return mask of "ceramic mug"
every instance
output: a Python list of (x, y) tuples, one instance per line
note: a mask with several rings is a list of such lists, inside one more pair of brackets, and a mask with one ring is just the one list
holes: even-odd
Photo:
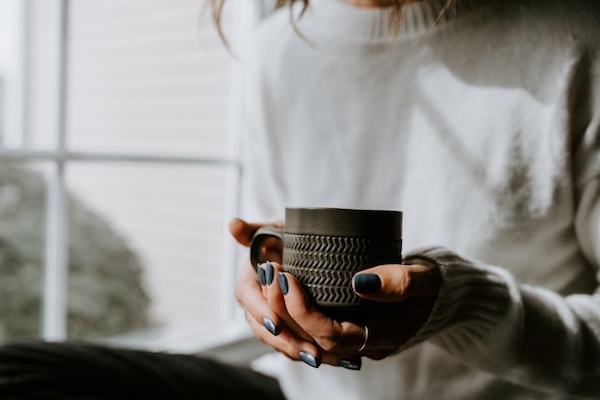
[(262, 227), (255, 233), (250, 246), (250, 256), (252, 264), (256, 267), (266, 261), (262, 255), (263, 245), (268, 238), (276, 238), (283, 241), (282, 265), (284, 269), (294, 275), (303, 285), (319, 306), (330, 309), (352, 308), (368, 306), (369, 302), (357, 296), (352, 289), (352, 278), (357, 272), (377, 265), (402, 262), (402, 211), (329, 208), (285, 208), (285, 228)]

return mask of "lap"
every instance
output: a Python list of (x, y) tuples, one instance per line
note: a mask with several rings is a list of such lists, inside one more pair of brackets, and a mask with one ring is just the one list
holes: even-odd
[(0, 347), (0, 399), (79, 399), (83, 400), (124, 399), (146, 399), (159, 398), (164, 399), (241, 398), (285, 399), (276, 380), (247, 368), (227, 364), (208, 358), (198, 356), (117, 348), (87, 343), (64, 342), (56, 343), (31, 341), (6, 344)]

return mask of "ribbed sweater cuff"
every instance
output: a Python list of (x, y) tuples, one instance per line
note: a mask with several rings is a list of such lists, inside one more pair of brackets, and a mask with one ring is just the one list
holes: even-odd
[(466, 349), (473, 352), (473, 346), (482, 345), (492, 332), (497, 333), (502, 321), (515, 316), (514, 306), (519, 296), (512, 277), (506, 270), (465, 259), (446, 249), (438, 247), (412, 252), (406, 256), (406, 260), (416, 257), (429, 260), (439, 266), (442, 278), (442, 282), (438, 296), (432, 312), (426, 324), (412, 337), (404, 348), (432, 338), (452, 353), (460, 352)]

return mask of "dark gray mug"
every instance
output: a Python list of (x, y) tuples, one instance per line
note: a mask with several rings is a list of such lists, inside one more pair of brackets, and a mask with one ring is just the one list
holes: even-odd
[(325, 208), (285, 208), (285, 229), (269, 227), (260, 228), (254, 235), (250, 248), (251, 263), (255, 266), (266, 261), (262, 256), (262, 250), (265, 240), (275, 237), (283, 241), (283, 268), (295, 276), (303, 285), (319, 306), (327, 308), (352, 308), (368, 305), (368, 301), (356, 296), (352, 289), (351, 281), (354, 274), (362, 270), (381, 264), (400, 263), (402, 258), (402, 211)]

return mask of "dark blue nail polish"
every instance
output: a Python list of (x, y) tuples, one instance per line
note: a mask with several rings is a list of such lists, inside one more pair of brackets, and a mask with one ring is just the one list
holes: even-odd
[(283, 294), (286, 295), (289, 291), (289, 286), (288, 281), (284, 273), (283, 272), (279, 272), (278, 274), (278, 278), (279, 286)]
[(259, 265), (257, 268), (258, 278), (258, 280), (261, 286), (267, 285), (266, 284), (265, 270)]
[(353, 279), (354, 288), (357, 293), (364, 294), (371, 294), (376, 292), (381, 289), (381, 281), (378, 275), (374, 274), (369, 274), (365, 273), (355, 275)]
[(276, 336), (280, 333), (279, 332), (273, 320), (267, 317), (264, 317), (263, 320), (263, 325), (272, 335)]
[(310, 366), (314, 368), (318, 368), (320, 364), (313, 355), (308, 352), (303, 351), (299, 353), (299, 358), (305, 363)]
[(266, 263), (266, 281), (267, 285), (273, 284), (272, 283), (274, 279), (274, 268), (272, 264), (268, 261)]
[(359, 357), (358, 359), (341, 359), (338, 364), (344, 368), (351, 370), (360, 370), (362, 365), (362, 361)]

